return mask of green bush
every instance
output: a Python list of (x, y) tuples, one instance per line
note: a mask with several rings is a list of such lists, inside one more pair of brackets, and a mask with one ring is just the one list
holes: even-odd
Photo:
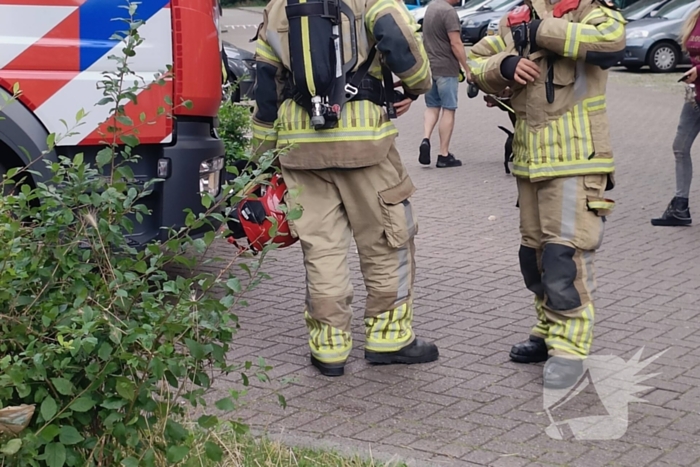
[[(151, 83), (135, 82), (128, 65), (142, 39), (138, 31), (141, 23), (134, 20), (135, 4), (130, 4), (126, 31), (120, 35), (123, 47), (116, 73), (105, 73), (101, 85), (104, 97), (99, 104), (111, 106), (110, 125), (95, 164), (87, 164), (82, 154), (50, 163), (42, 159), (67, 134), (48, 136), (48, 150), (32, 163), (46, 163), (54, 176), (35, 187), (20, 182), (33, 167), (10, 170), (2, 188), (15, 191), (0, 199), (0, 409), (26, 404), (36, 408), (28, 427), (18, 433), (0, 431), (0, 466), (148, 466), (201, 465), (188, 446), (200, 431), (216, 430), (220, 423), (204, 400), (218, 376), (240, 372), (244, 389), (250, 373), (267, 382), (265, 361), (230, 363), (226, 358), (238, 326), (233, 310), (244, 304), (241, 296), (265, 277), (258, 271), (272, 244), (256, 257), (244, 261), (235, 248), (225, 261), (210, 258), (210, 248), (223, 234), (214, 227), (227, 221), (220, 203), (235, 203), (246, 186), (261, 179), (275, 159), (271, 153), (260, 158), (258, 168), (242, 172), (224, 191), (224, 202), (203, 194), (204, 214), (188, 213), (185, 229), (169, 232), (169, 240), (136, 252), (122, 234), (133, 229), (131, 215), (140, 220), (148, 211), (141, 202), (159, 180), (140, 185), (128, 165), (138, 159), (138, 129), (150, 123), (143, 114), (137, 123), (124, 114), (124, 105)], [(242, 393), (234, 390), (214, 404), (218, 411), (235, 411)], [(211, 462), (221, 460), (224, 450), (213, 437), (200, 449)], [(166, 101), (157, 118), (167, 118), (174, 108), (191, 103)], [(213, 228), (202, 238), (193, 238), (189, 233), (208, 224)], [(187, 416), (189, 408), (199, 411), (196, 425), (190, 424)], [(171, 70), (156, 78), (155, 85), (163, 85)], [(116, 129), (116, 122), (132, 130), (128, 133)], [(74, 124), (79, 125), (85, 114), (79, 111)], [(175, 268), (185, 269), (185, 274), (172, 274)]]
[(218, 132), (226, 147), (226, 159), (229, 164), (239, 160), (245, 159), (245, 155), (249, 147), (250, 141), (247, 135), (251, 128), (251, 112), (249, 106), (234, 104), (227, 98), (222, 105), (219, 112), (219, 125)]

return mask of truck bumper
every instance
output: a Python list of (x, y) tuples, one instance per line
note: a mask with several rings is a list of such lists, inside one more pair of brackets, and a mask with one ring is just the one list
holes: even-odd
[[(141, 200), (151, 212), (151, 216), (145, 216), (140, 224), (134, 219), (134, 233), (127, 236), (129, 243), (137, 248), (153, 241), (166, 241), (169, 236), (168, 228), (178, 230), (184, 227), (188, 208), (195, 216), (206, 211), (202, 203), (200, 188), (200, 178), (207, 175), (200, 175), (200, 168), (203, 162), (224, 157), (225, 151), (223, 142), (212, 134), (212, 123), (205, 121), (193, 121), (186, 118), (180, 118), (174, 121), (175, 130), (173, 143), (167, 146), (163, 146), (158, 157), (143, 158), (134, 171), (139, 179), (148, 180), (158, 178), (158, 166), (167, 164), (169, 168), (164, 181), (153, 184), (152, 193)], [(188, 233), (192, 238), (201, 237), (205, 232), (220, 228), (219, 223), (211, 219), (212, 224)], [(222, 197), (221, 188), (226, 172), (225, 167), (219, 171), (217, 201)], [(149, 174), (143, 174), (145, 168)], [(134, 151), (139, 154), (139, 147)]]

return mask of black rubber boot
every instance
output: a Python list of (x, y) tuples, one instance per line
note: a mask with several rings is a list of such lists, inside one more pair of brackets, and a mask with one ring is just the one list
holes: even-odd
[(437, 347), (434, 343), (430, 343), (420, 339), (416, 338), (412, 343), (398, 351), (392, 352), (375, 352), (365, 350), (365, 359), (374, 364), (415, 364), (432, 362), (437, 360), (439, 356), (439, 352)]
[(692, 222), (688, 204), (688, 198), (684, 198), (674, 197), (663, 214), (660, 218), (655, 218), (651, 220), (652, 225), (657, 226), (686, 226), (691, 224)]
[(430, 165), (431, 159), (431, 148), (430, 139), (424, 138), (421, 143), (419, 147), (419, 163), (423, 165)]
[(583, 361), (579, 359), (571, 359), (559, 357), (553, 357), (544, 365), (543, 376), (543, 383), (545, 388), (552, 389), (565, 389), (570, 387), (577, 383), (583, 374), (584, 370), (583, 365)]
[(517, 344), (513, 346), (510, 352), (510, 357), (512, 361), (519, 363), (536, 363), (546, 361), (548, 358), (548, 350), (544, 339), (539, 337), (530, 336), (529, 340)]
[(313, 356), (311, 356), (311, 361), (312, 365), (316, 367), (320, 372), (323, 376), (334, 377), (343, 376), (345, 363), (324, 363), (317, 359)]
[(455, 158), (453, 154), (450, 153), (446, 156), (438, 155), (438, 160), (436, 164), (436, 168), (441, 168), (458, 167), (462, 165), (461, 161)]

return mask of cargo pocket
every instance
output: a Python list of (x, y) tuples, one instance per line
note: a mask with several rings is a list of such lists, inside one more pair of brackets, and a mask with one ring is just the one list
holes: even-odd
[(405, 245), (411, 238), (417, 234), (418, 228), (417, 220), (414, 214), (409, 198), (415, 192), (415, 188), (409, 176), (407, 176), (404, 180), (394, 187), (382, 191), (378, 193), (384, 225), (384, 230), (389, 246), (396, 249)]
[(594, 175), (585, 175), (583, 181), (585, 187), (587, 208), (605, 221), (605, 218), (610, 215), (615, 205), (614, 201), (603, 197), (607, 186), (608, 175), (604, 174), (596, 174)]

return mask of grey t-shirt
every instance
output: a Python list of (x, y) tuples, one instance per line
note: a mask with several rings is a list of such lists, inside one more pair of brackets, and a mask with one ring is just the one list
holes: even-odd
[(448, 33), (454, 31), (461, 32), (461, 26), (458, 15), (454, 7), (444, 0), (432, 0), (428, 6), (423, 21), (423, 40), (430, 64), (432, 74), (436, 77), (458, 77), (460, 68), (459, 62), (452, 52), (451, 45)]

